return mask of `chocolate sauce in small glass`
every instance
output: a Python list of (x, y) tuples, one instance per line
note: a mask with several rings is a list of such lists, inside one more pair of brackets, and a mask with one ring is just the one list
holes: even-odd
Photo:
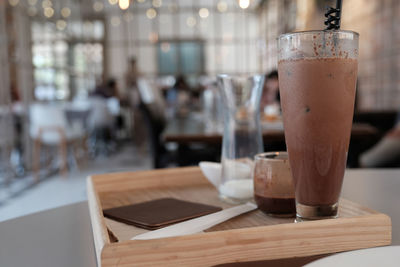
[(296, 213), (295, 205), (294, 188), (287, 152), (269, 152), (256, 155), (255, 158), (254, 181), (254, 199), (259, 209), (268, 215), (279, 217), (294, 217)]

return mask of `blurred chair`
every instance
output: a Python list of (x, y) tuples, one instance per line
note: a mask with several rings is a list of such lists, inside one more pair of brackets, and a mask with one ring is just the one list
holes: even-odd
[(61, 163), (60, 169), (65, 175), (67, 172), (68, 148), (70, 147), (74, 150), (74, 144), (81, 143), (81, 147), (85, 147), (85, 132), (83, 127), (78, 127), (75, 123), (72, 128), (68, 124), (65, 112), (62, 107), (53, 105), (35, 103), (30, 108), (30, 137), (34, 140), (33, 165), (36, 181), (39, 181), (40, 162), (41, 154), (41, 148), (43, 145), (50, 146), (58, 146)]
[(88, 120), (90, 113), (90, 104), (88, 100), (84, 101), (80, 100), (82, 101), (76, 101), (72, 102), (64, 107), (65, 112), (68, 124), (73, 126), (74, 125), (78, 125), (78, 127), (81, 127), (86, 130), (88, 129)]

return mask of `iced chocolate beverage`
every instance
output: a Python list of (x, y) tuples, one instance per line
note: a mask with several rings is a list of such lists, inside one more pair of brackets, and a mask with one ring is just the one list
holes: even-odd
[(337, 216), (338, 204), (346, 163), (353, 115), (357, 74), (358, 33), (342, 31), (316, 31), (290, 34), (281, 36), (279, 40), (280, 57), (278, 65), (279, 77), (279, 83), (285, 131), (285, 136), (295, 187), (297, 220), (332, 218)]

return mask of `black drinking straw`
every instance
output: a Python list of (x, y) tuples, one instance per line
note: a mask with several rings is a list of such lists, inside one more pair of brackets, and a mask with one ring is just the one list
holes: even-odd
[(327, 24), (326, 30), (338, 30), (340, 29), (340, 25), (342, 6), (342, 0), (337, 0), (336, 3), (336, 8), (328, 7), (327, 8), (327, 12), (326, 10), (325, 17), (327, 18), (324, 23), (326, 26)]

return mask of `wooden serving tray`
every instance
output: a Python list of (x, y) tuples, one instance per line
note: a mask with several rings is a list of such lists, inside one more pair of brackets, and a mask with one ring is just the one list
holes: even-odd
[(198, 167), (190, 167), (125, 173), (116, 173), (90, 176), (87, 181), (89, 207), (97, 258), (100, 266), (211, 266), (223, 263), (268, 260), (309, 256), (391, 244), (391, 222), (390, 217), (344, 199), (340, 200), (339, 218), (335, 219), (297, 223), (293, 223), (294, 219), (272, 218), (257, 210), (240, 216), (209, 229), (205, 232), (191, 235), (150, 240), (129, 240), (132, 236), (147, 231), (136, 227), (120, 223), (104, 218), (102, 210), (106, 209), (163, 197), (172, 197), (226, 208), (232, 206), (219, 200), (217, 191), (205, 178)]

